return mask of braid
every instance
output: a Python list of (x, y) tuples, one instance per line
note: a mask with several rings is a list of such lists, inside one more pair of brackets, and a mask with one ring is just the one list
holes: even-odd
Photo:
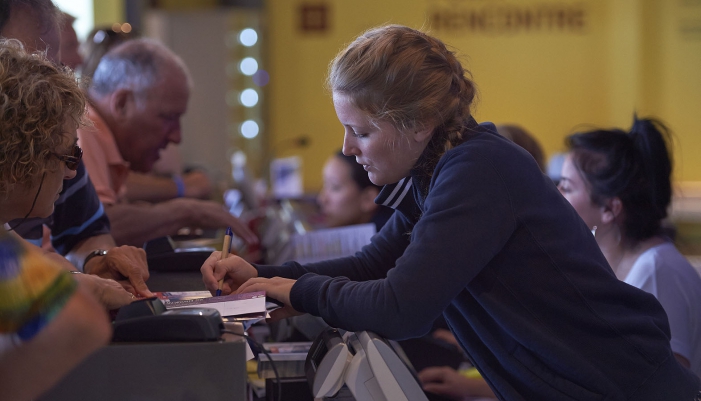
[(356, 107), (366, 113), (371, 120), (389, 122), (400, 131), (414, 130), (432, 126), (436, 126), (427, 149), (425, 169), (429, 175), (444, 153), (464, 140), (468, 122), (472, 121), (470, 108), (475, 96), (475, 87), (468, 73), (454, 55), (441, 41), (424, 33), (404, 26), (389, 25), (369, 30), (361, 35), (345, 49), (340, 52), (331, 64), (326, 86), (333, 92), (349, 96)]
[(437, 142), (434, 146), (438, 152), (433, 156), (437, 161), (446, 152), (466, 140), (466, 123), (471, 117), (471, 111), (470, 107), (475, 97), (475, 84), (465, 76), (469, 74), (458, 60), (453, 52), (447, 49), (443, 43), (431, 37), (435, 43), (431, 50), (444, 62), (451, 81), (449, 93), (446, 97), (447, 104), (444, 109), (442, 123), (437, 127), (434, 137)]

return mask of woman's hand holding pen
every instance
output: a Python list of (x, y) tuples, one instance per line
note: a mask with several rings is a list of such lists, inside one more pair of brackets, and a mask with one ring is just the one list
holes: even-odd
[(275, 321), (302, 314), (294, 309), (290, 303), (290, 293), (293, 286), (296, 282), (296, 280), (279, 277), (271, 278), (251, 278), (240, 286), (236, 292), (243, 293), (261, 291), (265, 291), (267, 297), (273, 298), (284, 304), (284, 306), (271, 312), (269, 321)]
[(222, 295), (227, 295), (233, 292), (240, 293), (258, 291), (265, 291), (267, 296), (282, 302), (285, 306), (272, 312), (271, 321), (302, 314), (290, 307), (290, 291), (296, 280), (276, 277), (270, 279), (257, 277), (258, 273), (254, 267), (243, 259), (235, 255), (229, 255), (221, 260), (222, 252), (215, 251), (208, 258), (201, 267), (203, 281), (207, 289), (214, 295), (219, 288), (219, 280), (223, 279)]
[(207, 289), (214, 295), (219, 287), (218, 281), (223, 279), (222, 291), (222, 295), (227, 295), (239, 289), (239, 287), (249, 279), (257, 277), (258, 273), (256, 269), (243, 259), (235, 255), (228, 255), (228, 257), (221, 259), (221, 252), (215, 251), (209, 256), (200, 269), (202, 274), (203, 281)]

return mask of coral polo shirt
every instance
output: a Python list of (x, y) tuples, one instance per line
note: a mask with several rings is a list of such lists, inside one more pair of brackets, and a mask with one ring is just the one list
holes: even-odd
[(129, 163), (123, 159), (113, 135), (102, 118), (93, 107), (89, 106), (87, 115), (94, 125), (92, 126), (78, 128), (78, 144), (83, 150), (83, 160), (90, 178), (102, 203), (108, 205), (118, 203), (123, 197), (126, 190), (126, 182), (129, 172)]

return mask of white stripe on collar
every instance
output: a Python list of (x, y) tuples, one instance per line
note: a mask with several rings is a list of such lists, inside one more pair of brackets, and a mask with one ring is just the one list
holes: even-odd
[(387, 206), (395, 209), (399, 205), (406, 195), (409, 189), (412, 185), (412, 177), (405, 177), (397, 183), (392, 191), (382, 204), (383, 206)]

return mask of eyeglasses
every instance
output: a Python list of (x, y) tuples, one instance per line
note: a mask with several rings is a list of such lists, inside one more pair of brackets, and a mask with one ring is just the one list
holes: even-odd
[(60, 160), (64, 162), (67, 168), (74, 171), (77, 170), (79, 164), (82, 158), (83, 152), (81, 148), (75, 144), (72, 150), (72, 154), (68, 155), (59, 155), (54, 153), (50, 153), (56, 157)]

